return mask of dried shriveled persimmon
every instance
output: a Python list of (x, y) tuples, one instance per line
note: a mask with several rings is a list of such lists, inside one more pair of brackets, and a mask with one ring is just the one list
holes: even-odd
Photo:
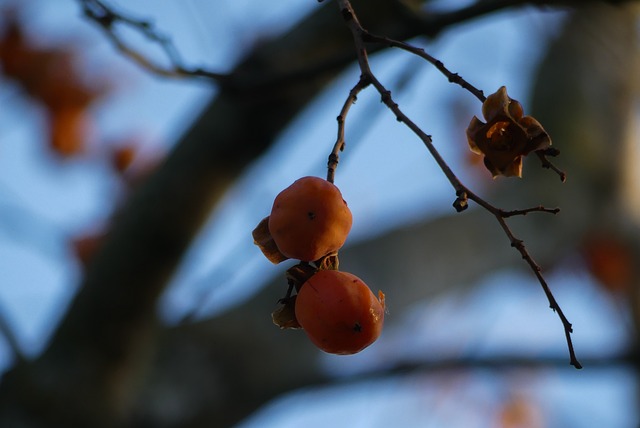
[(522, 177), (522, 158), (532, 152), (547, 149), (551, 144), (551, 139), (540, 123), (535, 118), (525, 115), (521, 104), (507, 95), (506, 87), (502, 86), (497, 92), (488, 96), (482, 106), (482, 113), (487, 122), (483, 122), (474, 115), (466, 131), (469, 147), (473, 152), (483, 156), (484, 164), (494, 178), (500, 175)]
[(338, 188), (332, 183), (320, 178), (311, 176), (298, 179), (290, 186), (277, 195), (274, 201), (272, 209), (268, 222), (268, 229), (278, 249), (284, 256), (303, 261), (314, 261), (336, 251), (342, 247), (352, 226), (352, 215)]
[(328, 353), (344, 355), (357, 353), (373, 343), (380, 336), (384, 321), (384, 294), (380, 291), (378, 299), (360, 278), (350, 273), (332, 270), (321, 270), (305, 282), (298, 293), (295, 304), (295, 317), (311, 341), (319, 348)]

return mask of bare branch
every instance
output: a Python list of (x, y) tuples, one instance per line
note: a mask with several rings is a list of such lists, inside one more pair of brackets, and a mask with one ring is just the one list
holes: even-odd
[[(151, 22), (130, 17), (116, 11), (100, 0), (79, 0), (82, 6), (84, 15), (96, 23), (103, 31), (112, 44), (123, 54), (143, 68), (159, 76), (175, 78), (192, 77), (202, 77), (217, 81), (226, 80), (227, 75), (199, 68), (192, 68), (186, 66), (170, 38), (158, 32)], [(154, 62), (151, 58), (129, 46), (116, 31), (117, 23), (132, 28), (138, 31), (153, 43), (161, 48), (170, 64), (169, 66), (163, 66)]]
[(394, 40), (387, 37), (376, 36), (363, 29), (362, 37), (365, 42), (372, 43), (378, 43), (388, 47), (396, 47), (405, 50), (426, 60), (432, 64), (443, 74), (448, 78), (449, 82), (459, 85), (471, 93), (482, 102), (484, 102), (486, 98), (482, 90), (476, 88), (464, 79), (459, 74), (451, 72), (442, 62), (429, 54), (422, 48), (416, 47), (404, 42)]
[(337, 118), (338, 124), (338, 133), (337, 140), (331, 153), (328, 160), (328, 165), (327, 180), (332, 183), (334, 182), (335, 172), (339, 162), (339, 152), (343, 151), (345, 145), (344, 126), (347, 115), (351, 106), (356, 102), (358, 94), (370, 84), (369, 80), (363, 75), (356, 85), (351, 89), (347, 98)]
[(461, 77), (445, 68), (443, 64), (420, 49), (411, 47), (403, 43), (395, 42), (385, 38), (371, 35), (360, 24), (349, 0), (339, 0), (338, 4), (344, 19), (352, 34), (356, 50), (361, 73), (380, 94), (382, 101), (393, 113), (398, 121), (403, 123), (418, 136), (430, 153), (454, 189), (457, 197), (454, 206), (458, 212), (465, 210), (469, 200), (474, 201), (494, 216), (509, 239), (512, 247), (516, 248), (534, 273), (547, 297), (551, 308), (557, 313), (563, 325), (570, 356), (570, 364), (578, 369), (582, 367), (575, 354), (571, 338), (572, 326), (562, 311), (542, 274), (541, 269), (526, 249), (524, 242), (515, 236), (506, 222), (506, 218), (517, 214), (522, 215), (532, 211), (557, 212), (540, 207), (516, 211), (505, 211), (497, 208), (473, 192), (460, 181), (440, 154), (433, 144), (431, 136), (425, 133), (420, 127), (404, 114), (392, 97), (390, 91), (381, 84), (370, 69), (365, 41), (372, 41), (382, 42), (390, 46), (400, 47), (424, 58), (433, 64), (451, 80), (459, 84), (484, 102), (483, 92), (466, 83)]
[(522, 215), (526, 215), (531, 212), (543, 212), (552, 214), (556, 214), (560, 212), (560, 208), (555, 208), (551, 209), (540, 205), (540, 206), (533, 207), (525, 209), (508, 211), (500, 210), (500, 215), (502, 218), (506, 218), (514, 216)]
[(558, 149), (548, 148), (550, 149), (535, 151), (536, 155), (538, 156), (542, 163), (542, 167), (545, 168), (550, 169), (557, 173), (563, 183), (566, 181), (566, 173), (561, 170), (550, 161), (548, 160), (547, 156), (551, 156), (556, 157), (559, 153)]

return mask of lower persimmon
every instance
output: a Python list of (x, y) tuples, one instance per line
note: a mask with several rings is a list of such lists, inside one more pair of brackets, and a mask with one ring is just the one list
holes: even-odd
[(374, 342), (381, 335), (384, 319), (384, 294), (380, 291), (378, 299), (360, 278), (350, 273), (333, 270), (320, 270), (303, 284), (297, 296), (295, 306), (295, 314), (298, 321), (311, 341), (322, 350), (329, 353), (345, 355), (359, 352)]

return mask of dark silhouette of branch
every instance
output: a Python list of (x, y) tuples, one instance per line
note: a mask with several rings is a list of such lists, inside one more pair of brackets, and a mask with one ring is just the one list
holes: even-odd
[(444, 30), (453, 25), (475, 19), (504, 10), (519, 8), (530, 6), (542, 8), (565, 8), (582, 7), (592, 3), (606, 3), (614, 5), (636, 2), (638, 0), (479, 0), (467, 6), (448, 12), (433, 12), (429, 11), (417, 13), (416, 16), (415, 25), (421, 27), (424, 34), (429, 37), (434, 37)]
[[(413, 361), (399, 362), (390, 366), (336, 379), (331, 379), (320, 385), (332, 386), (351, 383), (364, 380), (379, 379), (391, 376), (406, 375), (421, 373), (440, 373), (447, 370), (455, 371), (481, 369), (500, 371), (518, 369), (551, 369), (558, 370), (571, 368), (566, 365), (566, 359), (552, 356), (542, 356), (533, 358), (516, 355), (501, 355), (488, 357), (475, 357), (447, 358), (430, 361)], [(584, 363), (593, 369), (601, 368), (606, 369), (622, 366), (637, 370), (639, 362), (638, 356), (634, 351), (610, 356), (594, 357), (584, 357)]]
[(0, 333), (5, 339), (10, 349), (18, 363), (23, 363), (28, 360), (23, 352), (21, 347), (12, 327), (8, 321), (4, 310), (0, 307)]

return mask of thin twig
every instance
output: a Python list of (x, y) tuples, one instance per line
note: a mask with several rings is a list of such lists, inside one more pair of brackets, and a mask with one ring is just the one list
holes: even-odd
[(553, 164), (546, 156), (557, 156), (560, 152), (556, 150), (546, 149), (548, 150), (540, 150), (535, 152), (537, 156), (538, 156), (542, 163), (542, 167), (545, 168), (550, 169), (557, 173), (561, 181), (564, 182), (566, 181), (566, 173)]
[[(225, 80), (229, 77), (224, 74), (206, 70), (202, 68), (187, 67), (184, 63), (170, 38), (160, 33), (154, 28), (153, 24), (148, 21), (133, 18), (116, 11), (100, 0), (78, 0), (81, 4), (84, 15), (97, 24), (116, 48), (123, 54), (148, 71), (163, 77), (181, 78), (186, 77), (203, 77), (220, 82)], [(144, 54), (130, 47), (116, 31), (116, 24), (121, 24), (134, 29), (142, 34), (146, 38), (160, 47), (169, 62), (168, 67), (158, 64)]]
[(514, 216), (525, 215), (532, 212), (541, 212), (553, 214), (556, 214), (560, 212), (560, 208), (547, 208), (543, 206), (537, 206), (529, 208), (525, 209), (515, 210), (508, 211), (500, 210), (500, 215), (502, 218), (506, 218)]
[(395, 47), (409, 52), (426, 60), (436, 67), (440, 72), (446, 76), (449, 82), (456, 84), (467, 90), (482, 102), (486, 101), (486, 98), (482, 90), (475, 87), (465, 80), (457, 73), (452, 72), (445, 66), (443, 62), (430, 55), (422, 48), (416, 47), (406, 43), (385, 37), (374, 35), (363, 29), (362, 37), (365, 42), (370, 43), (377, 43), (389, 47)]
[[(428, 150), (456, 192), (457, 198), (454, 205), (459, 212), (467, 208), (467, 201), (472, 200), (489, 212), (494, 216), (509, 239), (512, 247), (516, 248), (535, 274), (547, 297), (551, 308), (557, 313), (563, 325), (570, 356), (570, 364), (577, 368), (582, 368), (575, 354), (571, 338), (572, 326), (562, 311), (542, 274), (541, 269), (528, 252), (523, 241), (515, 237), (505, 219), (516, 214), (524, 215), (528, 212), (535, 211), (556, 212), (542, 207), (516, 211), (505, 211), (497, 208), (473, 192), (462, 183), (447, 164), (433, 144), (431, 136), (426, 133), (408, 117), (404, 114), (392, 97), (390, 92), (381, 84), (370, 69), (365, 41), (377, 40), (389, 43), (388, 39), (373, 36), (365, 30), (360, 24), (349, 0), (338, 0), (338, 5), (345, 21), (352, 33), (357, 54), (358, 62), (361, 72), (380, 94), (382, 101), (393, 113), (398, 121), (403, 123), (416, 134)], [(465, 81), (459, 76), (447, 70), (442, 64), (419, 49), (407, 49), (405, 45), (398, 42), (393, 45), (413, 52), (430, 61), (451, 80), (466, 88), (483, 102), (484, 98), (482, 92), (469, 85), (460, 84)]]
[(369, 80), (363, 74), (357, 84), (351, 89), (347, 98), (337, 118), (338, 126), (338, 132), (337, 139), (332, 151), (329, 156), (328, 163), (327, 181), (334, 183), (335, 171), (339, 162), (339, 152), (344, 151), (345, 141), (345, 120), (351, 106), (356, 102), (358, 94), (370, 84)]

